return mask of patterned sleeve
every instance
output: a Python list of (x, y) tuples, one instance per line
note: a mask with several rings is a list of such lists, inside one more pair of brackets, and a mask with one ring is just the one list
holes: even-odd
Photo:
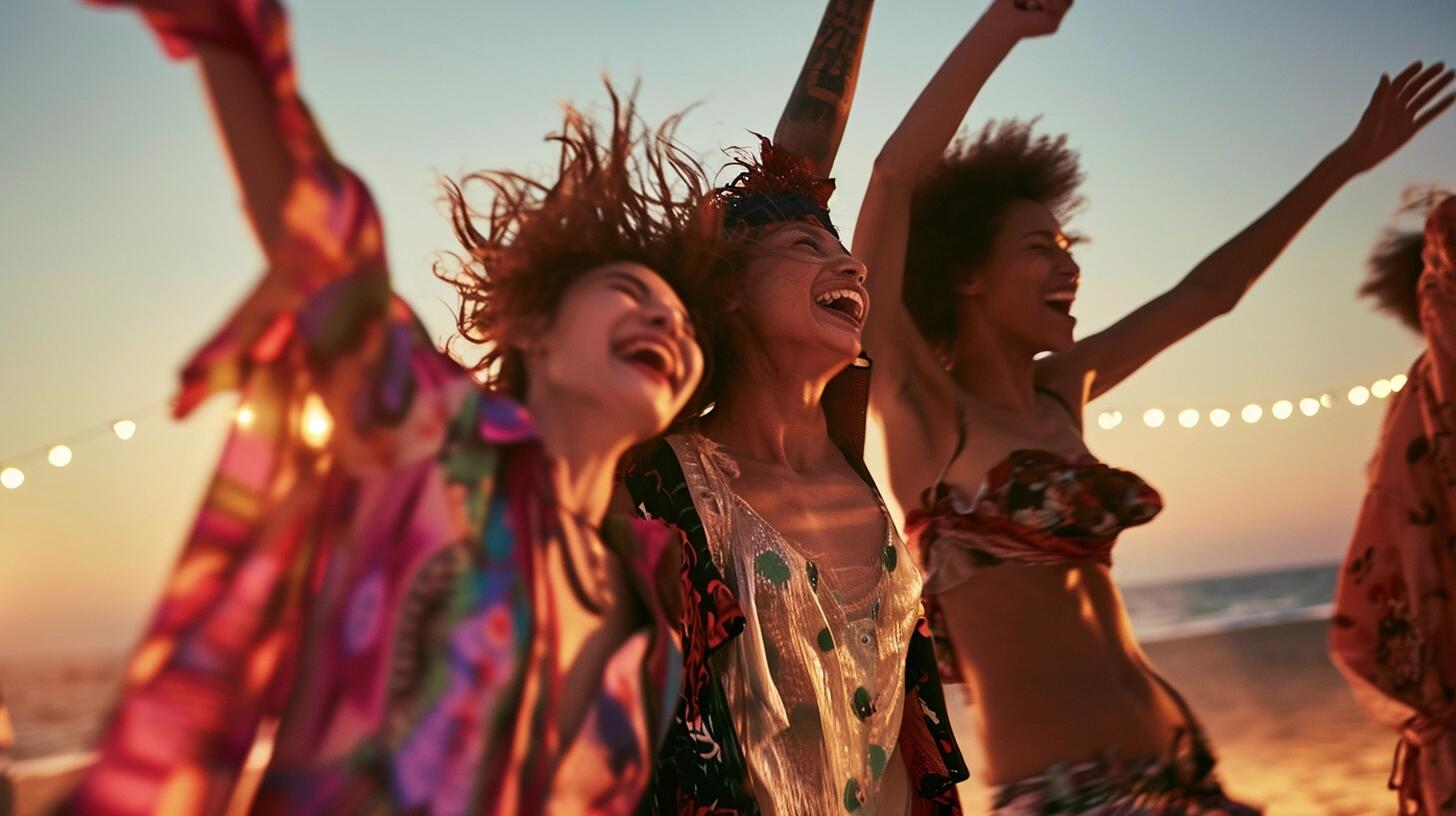
[(187, 32), (156, 15), (147, 16), (173, 57), (186, 56), (189, 40), (219, 40), (256, 60), (277, 97), (277, 127), (298, 167), (284, 211), (284, 237), (262, 282), (184, 369), (175, 413), (185, 415), (212, 393), (236, 389), (242, 400), (214, 476), (155, 612), (127, 666), (118, 704), (97, 742), (98, 758), (60, 812), (85, 814), (224, 813), (246, 758), (288, 698), (309, 598), (327, 555), (317, 535), (321, 509), (329, 500), (327, 473), (317, 449), (329, 444), (337, 468), (420, 456), (440, 443), (448, 423), (446, 404), (470, 383), (432, 344), (403, 303), (390, 292), (378, 212), (363, 182), (331, 156), (297, 92), (283, 9), (275, 0), (205, 0), (225, 4), (236, 19), (236, 31)]

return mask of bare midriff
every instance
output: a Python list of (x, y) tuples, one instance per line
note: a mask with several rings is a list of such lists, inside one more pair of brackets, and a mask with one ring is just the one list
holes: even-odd
[(980, 568), (961, 584), (936, 597), (944, 613), (946, 630), (972, 695), (983, 754), (984, 775), (990, 784), (1003, 784), (1043, 773), (1052, 765), (1104, 759), (1112, 752), (1121, 759), (1166, 758), (1185, 717), (1179, 704), (1160, 684), (1132, 635), (1123, 603), (1106, 567), (1096, 562), (1045, 566), (996, 565)]

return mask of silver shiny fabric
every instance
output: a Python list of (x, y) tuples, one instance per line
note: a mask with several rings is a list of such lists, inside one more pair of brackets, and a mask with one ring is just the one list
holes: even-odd
[(754, 795), (767, 814), (898, 814), (907, 807), (902, 793), (895, 802), (881, 802), (887, 767), (905, 773), (895, 754), (905, 700), (904, 677), (908, 645), (920, 608), (922, 579), (882, 503), (887, 533), (878, 565), (818, 564), (761, 518), (730, 486), (738, 470), (731, 458), (699, 434), (669, 437), (706, 532), (711, 554), (737, 598), (748, 622), (744, 632), (713, 658), (712, 668), (722, 676), (734, 726), (749, 765)]

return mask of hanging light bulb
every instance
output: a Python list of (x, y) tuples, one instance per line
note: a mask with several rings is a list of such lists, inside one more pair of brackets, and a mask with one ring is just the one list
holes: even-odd
[(1182, 427), (1191, 429), (1197, 425), (1201, 416), (1196, 409), (1189, 408), (1180, 412), (1178, 416), (1178, 422)]
[(1319, 397), (1320, 406), (1326, 409), (1329, 409), (1333, 407), (1334, 403), (1332, 395), (1325, 393)]
[(1400, 392), (1406, 384), (1408, 380), (1406, 374), (1398, 374), (1390, 379), (1391, 388), (1393, 392)]
[(1112, 411), (1110, 412), (1104, 412), (1099, 415), (1098, 420), (1099, 427), (1105, 430), (1111, 430), (1117, 427), (1121, 422), (1123, 418), (1120, 411)]
[(1390, 395), (1393, 389), (1389, 380), (1381, 379), (1372, 384), (1370, 389), (1371, 395), (1378, 399), (1382, 399)]
[(1356, 386), (1348, 392), (1347, 398), (1350, 403), (1356, 406), (1362, 406), (1369, 400), (1371, 395), (1369, 390), (1364, 386)]
[(56, 445), (48, 451), (47, 459), (50, 464), (58, 468), (66, 467), (72, 460), (73, 456), (71, 449), (65, 445)]
[(1162, 426), (1165, 420), (1165, 414), (1161, 409), (1153, 408), (1145, 412), (1143, 418), (1146, 425), (1151, 428), (1158, 428)]
[(1210, 410), (1208, 417), (1210, 422), (1214, 427), (1221, 428), (1227, 425), (1231, 418), (1230, 412), (1221, 408)]
[(7, 489), (12, 490), (17, 489), (24, 484), (25, 478), (24, 473), (19, 468), (11, 467), (7, 467), (0, 471), (0, 485)]
[(1299, 407), (1302, 414), (1307, 417), (1312, 417), (1320, 410), (1321, 404), (1319, 400), (1311, 397), (1307, 397), (1300, 400)]
[(136, 434), (137, 426), (134, 421), (127, 419), (121, 419), (112, 424), (112, 428), (115, 434), (120, 440), (125, 441), (129, 440)]
[(1252, 424), (1256, 423), (1262, 418), (1263, 412), (1262, 408), (1256, 404), (1249, 404), (1244, 407), (1241, 412), (1242, 419), (1247, 423)]
[(1294, 406), (1289, 400), (1280, 400), (1273, 405), (1271, 412), (1276, 419), (1283, 420), (1288, 418), (1293, 414)]

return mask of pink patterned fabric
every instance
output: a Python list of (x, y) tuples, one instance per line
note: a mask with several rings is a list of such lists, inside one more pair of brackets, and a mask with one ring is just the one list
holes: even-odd
[[(679, 656), (652, 584), (656, 564), (675, 534), (660, 524), (621, 521), (603, 533), (635, 596), (620, 602), (644, 611), (589, 688), (584, 724), (574, 736), (558, 731), (566, 673), (557, 642), (573, 590), (552, 578), (547, 555), (562, 546), (547, 457), (522, 406), (479, 390), (468, 374), (440, 352), (389, 286), (379, 217), (364, 183), (331, 156), (297, 93), (283, 10), (274, 0), (201, 0), (228, 9), (236, 30), (196, 33), (152, 16), (172, 55), (185, 55), (189, 37), (221, 42), (256, 60), (276, 94), (277, 128), (298, 168), (285, 213), (285, 236), (262, 283), (183, 371), (179, 417), (219, 390), (238, 389), (245, 411), (230, 432), (218, 469), (159, 606), (127, 669), (121, 700), (99, 743), (100, 758), (61, 810), (80, 814), (351, 813), (472, 814), (631, 813), (643, 793), (676, 690)], [(305, 407), (325, 404), (335, 427), (326, 445), (305, 431)]]
[(1429, 214), (1425, 230), (1424, 268), (1419, 285), (1420, 316), (1427, 347), (1411, 368), (1404, 388), (1392, 398), (1369, 474), (1369, 486), (1340, 577), (1330, 644), (1335, 662), (1370, 716), (1400, 732), (1391, 784), (1399, 793), (1401, 813), (1456, 814), (1456, 601), (1456, 434), (1456, 198), (1449, 198)]

